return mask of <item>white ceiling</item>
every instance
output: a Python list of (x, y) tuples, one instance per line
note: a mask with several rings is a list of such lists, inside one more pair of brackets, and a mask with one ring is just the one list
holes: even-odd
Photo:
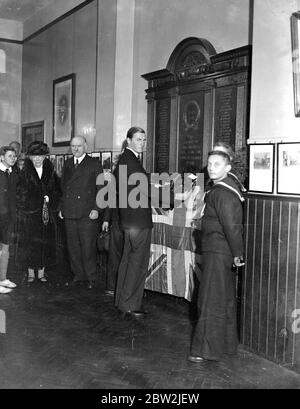
[(33, 15), (38, 11), (42, 9), (55, 2), (55, 0), (0, 0), (0, 18), (9, 20), (13, 20), (18, 21), (23, 23), (25, 21)]

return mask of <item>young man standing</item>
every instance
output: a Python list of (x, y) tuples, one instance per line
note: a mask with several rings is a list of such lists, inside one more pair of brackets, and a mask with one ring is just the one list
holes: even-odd
[(187, 358), (191, 362), (198, 363), (208, 360), (220, 360), (224, 353), (233, 355), (237, 353), (238, 339), (237, 335), (236, 314), (235, 277), (232, 269), (233, 264), (238, 267), (244, 265), (243, 261), (243, 209), (242, 204), (243, 198), (236, 182), (227, 175), (231, 168), (229, 155), (223, 151), (211, 151), (208, 156), (208, 173), (213, 185), (206, 194), (204, 213), (202, 221), (202, 254), (203, 260), (201, 272), (198, 299), (198, 319), (195, 329), (191, 347), (191, 355)]
[(17, 177), (16, 172), (12, 169), (16, 161), (16, 152), (11, 146), (5, 146), (0, 149), (0, 155), (1, 159), (0, 166), (0, 294), (5, 294), (11, 292), (16, 286), (16, 284), (7, 279), (7, 272), (9, 257), (9, 246), (11, 241), (14, 222), (15, 222), (16, 192), (16, 181)]
[[(127, 146), (123, 153), (120, 155), (115, 172), (117, 188), (122, 184), (120, 180), (126, 169), (128, 179), (124, 181), (127, 190), (125, 194), (118, 190), (119, 206), (120, 226), (124, 233), (124, 244), (122, 257), (119, 265), (115, 298), (115, 305), (120, 312), (122, 317), (131, 316), (137, 318), (142, 318), (146, 315), (142, 307), (144, 288), (148, 267), (150, 254), (151, 236), (153, 224), (150, 197), (150, 186), (146, 172), (139, 160), (139, 155), (143, 152), (146, 141), (145, 131), (139, 127), (131, 127), (127, 133)], [(139, 196), (145, 198), (146, 206), (133, 206), (130, 199), (134, 191), (139, 191)], [(144, 177), (147, 182), (147, 186), (142, 186), (139, 181), (134, 179), (134, 175), (139, 175)], [(125, 199), (126, 204), (122, 203)]]

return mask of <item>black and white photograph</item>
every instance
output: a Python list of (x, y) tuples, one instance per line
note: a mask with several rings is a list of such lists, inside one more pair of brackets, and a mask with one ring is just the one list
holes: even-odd
[(87, 409), (100, 405), (149, 406), (169, 403), (182, 408), (188, 403), (203, 408), (203, 390), (230, 389), (300, 389), (300, 0), (0, 0), (0, 390), (70, 390), (72, 396), (84, 393)]
[(112, 152), (110, 151), (108, 152), (101, 152), (101, 158), (102, 168), (105, 170), (111, 170), (112, 166)]
[(279, 143), (278, 146), (278, 157), (277, 180), (277, 193), (281, 194), (300, 195), (300, 178), (295, 175), (300, 175), (300, 143)]
[(56, 155), (56, 172), (59, 177), (63, 176), (62, 175), (62, 172), (65, 160), (65, 159), (64, 155)]
[(75, 73), (53, 80), (53, 146), (68, 146), (74, 134), (74, 126), (75, 82)]
[(249, 144), (249, 190), (251, 191), (265, 193), (273, 193), (274, 183), (274, 162), (275, 144)]
[(22, 124), (22, 142), (21, 146), (22, 148), (22, 152), (26, 152), (29, 145), (34, 141), (44, 141), (44, 121), (39, 121), (37, 122), (30, 123), (24, 124)]

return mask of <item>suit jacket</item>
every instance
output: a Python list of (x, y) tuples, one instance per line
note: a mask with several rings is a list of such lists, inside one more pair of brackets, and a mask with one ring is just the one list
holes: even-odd
[(4, 172), (0, 170), (0, 221), (5, 222), (14, 222), (16, 214), (16, 185), (18, 177), (18, 173), (13, 170), (8, 178)]
[[(118, 198), (120, 222), (122, 228), (126, 229), (134, 227), (141, 229), (153, 227), (150, 195), (151, 191), (147, 174), (138, 159), (132, 151), (126, 148), (119, 158), (117, 166), (114, 172), (116, 178), (116, 182), (118, 194)], [(141, 186), (137, 183), (134, 185), (127, 185), (127, 196), (125, 191), (123, 182), (124, 176), (124, 168), (120, 168), (121, 165), (127, 165), (127, 182), (130, 175), (137, 173), (142, 173), (147, 177), (148, 185), (146, 186)], [(133, 189), (137, 189), (147, 204), (145, 208), (141, 207), (135, 208), (130, 207), (128, 203), (128, 198)], [(124, 195), (126, 195), (125, 202), (127, 197), (127, 206), (122, 208), (122, 202), (124, 202)]]
[(71, 219), (78, 219), (89, 216), (91, 210), (100, 210), (96, 202), (96, 198), (98, 190), (98, 186), (96, 184), (97, 177), (102, 171), (102, 167), (98, 159), (93, 158), (86, 154), (85, 157), (75, 170), (74, 158), (69, 158), (65, 163), (62, 174), (61, 185), (63, 195), (60, 208), (64, 217)]

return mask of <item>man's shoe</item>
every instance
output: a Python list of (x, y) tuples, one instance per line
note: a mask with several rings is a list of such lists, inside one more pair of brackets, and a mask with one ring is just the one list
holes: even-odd
[(73, 280), (69, 282), (66, 285), (70, 287), (78, 287), (83, 285), (84, 283), (84, 281), (82, 280)]
[(88, 284), (88, 288), (87, 286), (88, 289), (92, 289), (96, 287), (96, 282), (94, 281), (90, 281)]
[(104, 293), (105, 295), (114, 296), (115, 293), (114, 290), (105, 290)]
[(200, 356), (195, 356), (191, 355), (188, 357), (188, 361), (192, 362), (193, 363), (201, 363), (205, 361), (205, 359)]
[(12, 290), (11, 288), (7, 288), (7, 287), (0, 286), (0, 294), (6, 294), (11, 292)]
[(8, 279), (4, 279), (6, 280), (0, 281), (0, 286), (5, 287), (11, 289), (13, 289), (17, 287), (15, 283), (12, 282)]
[(138, 310), (134, 311), (130, 311), (127, 313), (130, 313), (133, 317), (138, 318), (145, 318), (146, 314), (146, 311), (142, 310)]

